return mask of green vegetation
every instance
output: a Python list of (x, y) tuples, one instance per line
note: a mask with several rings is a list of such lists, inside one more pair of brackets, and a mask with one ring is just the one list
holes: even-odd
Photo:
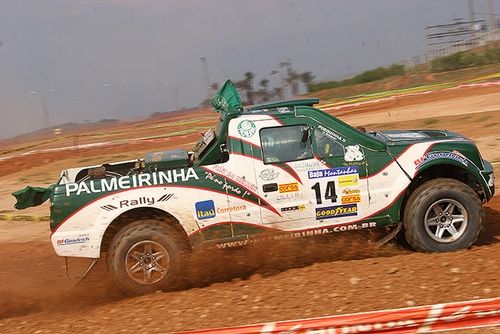
[(490, 48), (485, 51), (481, 53), (469, 52), (458, 52), (444, 57), (438, 58), (432, 61), (431, 66), (431, 72), (441, 72), (455, 70), (469, 67), (480, 66), (491, 64), (495, 64), (500, 63), (500, 47), (496, 47), (494, 48)]
[(379, 67), (375, 69), (363, 72), (357, 75), (352, 78), (339, 81), (332, 81), (316, 83), (312, 83), (308, 85), (309, 92), (315, 92), (326, 89), (330, 89), (340, 87), (364, 83), (380, 80), (388, 77), (404, 75), (404, 66), (402, 65), (395, 64), (389, 67)]

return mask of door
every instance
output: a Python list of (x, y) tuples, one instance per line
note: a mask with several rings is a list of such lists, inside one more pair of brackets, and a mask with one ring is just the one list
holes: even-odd
[(369, 211), (370, 199), (367, 178), (367, 162), (364, 148), (332, 130), (322, 125), (317, 125), (313, 131), (313, 147), (316, 157), (324, 163), (324, 168), (308, 171), (308, 179), (310, 190), (315, 202), (315, 219), (321, 224), (325, 226), (348, 223), (358, 221), (368, 216)]

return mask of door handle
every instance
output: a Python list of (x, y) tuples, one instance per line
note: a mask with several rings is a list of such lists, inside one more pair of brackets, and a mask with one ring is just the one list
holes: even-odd
[(273, 192), (278, 190), (278, 186), (277, 183), (272, 183), (268, 184), (264, 184), (263, 187), (263, 192)]

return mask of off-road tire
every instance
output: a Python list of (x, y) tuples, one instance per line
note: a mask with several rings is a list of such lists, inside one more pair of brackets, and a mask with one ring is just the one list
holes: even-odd
[[(410, 246), (416, 250), (427, 252), (442, 252), (468, 248), (476, 242), (482, 229), (484, 222), (484, 210), (477, 194), (467, 185), (454, 179), (442, 178), (426, 181), (414, 191), (409, 198), (404, 212), (403, 225), (405, 233), (405, 237)], [(446, 243), (439, 242), (433, 239), (426, 230), (424, 218), (427, 212), (434, 203), (442, 199), (448, 199), (458, 202), (464, 208), (467, 213), (468, 222), (461, 236), (456, 240)]]
[[(188, 254), (176, 230), (163, 221), (151, 219), (143, 219), (128, 224), (115, 235), (110, 245), (107, 255), (108, 268), (111, 280), (117, 288), (128, 295), (138, 295), (152, 292), (160, 290), (170, 290), (178, 288), (183, 278)], [(136, 243), (147, 240), (153, 241), (164, 247), (168, 254), (170, 260), (166, 275), (159, 281), (151, 284), (142, 284), (138, 283), (131, 278), (127, 272), (126, 265), (126, 259), (127, 253)]]

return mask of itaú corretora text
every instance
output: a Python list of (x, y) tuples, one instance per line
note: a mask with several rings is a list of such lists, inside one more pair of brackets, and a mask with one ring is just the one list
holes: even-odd
[(69, 196), (73, 194), (79, 195), (82, 193), (93, 193), (108, 192), (125, 189), (140, 187), (174, 183), (182, 181), (183, 182), (193, 179), (198, 180), (199, 178), (196, 172), (192, 167), (187, 169), (171, 170), (148, 173), (129, 175), (116, 178), (117, 177), (106, 178), (95, 180), (91, 180), (87, 182), (73, 183), (69, 183), (65, 185), (66, 192), (66, 196)]

